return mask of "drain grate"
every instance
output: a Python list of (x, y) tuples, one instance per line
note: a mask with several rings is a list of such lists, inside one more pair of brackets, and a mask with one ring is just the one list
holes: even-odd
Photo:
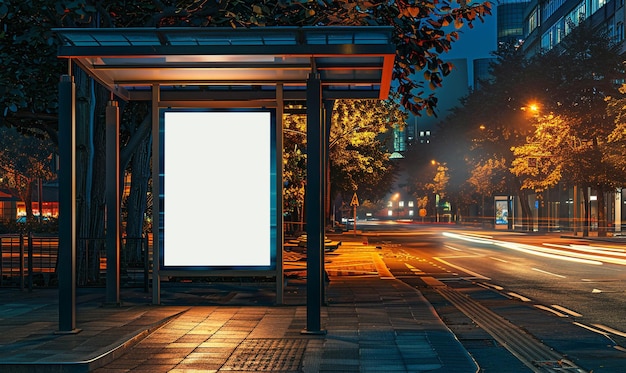
[(246, 339), (239, 345), (220, 370), (225, 371), (288, 372), (300, 372), (302, 369), (302, 361), (308, 342), (306, 339)]

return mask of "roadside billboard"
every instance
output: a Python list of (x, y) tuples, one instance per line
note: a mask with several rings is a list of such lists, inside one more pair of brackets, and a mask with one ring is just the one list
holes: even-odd
[(275, 113), (270, 110), (223, 110), (163, 109), (161, 113), (160, 130), (161, 164), (160, 177), (160, 265), (160, 269), (189, 270), (204, 269), (271, 270), (276, 268), (276, 190)]
[(495, 229), (508, 229), (509, 220), (509, 216), (508, 197), (506, 196), (494, 196), (495, 216)]

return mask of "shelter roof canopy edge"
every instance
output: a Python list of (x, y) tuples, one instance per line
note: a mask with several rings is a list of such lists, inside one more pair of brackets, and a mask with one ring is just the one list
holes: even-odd
[(297, 99), (305, 96), (306, 80), (311, 72), (319, 73), (323, 88), (323, 96), (331, 98), (386, 98), (389, 91), (396, 49), (391, 40), (392, 27), (369, 27), (342, 26), (338, 27), (317, 27), (205, 28), (63, 28), (54, 30), (60, 39), (59, 57), (70, 59), (111, 91), (126, 100), (146, 99), (148, 90), (155, 84), (160, 86), (163, 94), (172, 93), (179, 99), (201, 100), (222, 99), (225, 92), (230, 92), (233, 100), (258, 99), (259, 91), (271, 92), (279, 82), (286, 86), (286, 99)]

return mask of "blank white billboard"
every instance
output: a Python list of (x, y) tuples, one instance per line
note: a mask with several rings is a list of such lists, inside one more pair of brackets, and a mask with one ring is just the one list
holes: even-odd
[(163, 267), (266, 267), (271, 266), (274, 249), (272, 229), (272, 166), (273, 162), (272, 151), (272, 113), (265, 111), (165, 111), (162, 124), (162, 140), (163, 242), (162, 251)]

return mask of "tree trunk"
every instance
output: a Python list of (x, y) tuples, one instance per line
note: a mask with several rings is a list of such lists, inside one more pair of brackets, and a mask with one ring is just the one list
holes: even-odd
[(147, 201), (148, 184), (151, 174), (151, 136), (146, 136), (134, 154), (131, 161), (131, 184), (130, 193), (126, 202), (127, 216), (126, 234), (125, 257), (128, 261), (140, 263), (142, 259), (142, 244), (143, 224)]
[(108, 96), (108, 92), (100, 86), (95, 84), (81, 69), (75, 71), (76, 93), (76, 191), (77, 198), (76, 215), (78, 242), (77, 249), (77, 281), (79, 285), (99, 282), (100, 268), (100, 255), (104, 248), (105, 178), (105, 144), (104, 109)]
[(598, 237), (607, 237), (607, 222), (606, 209), (605, 188), (602, 186), (598, 186), (597, 193), (597, 207), (598, 213), (597, 217), (598, 229)]
[(527, 190), (519, 190), (517, 195), (520, 201), (522, 212), (522, 231), (532, 231), (532, 211), (529, 204), (528, 199), (529, 195)]
[(590, 215), (589, 206), (589, 188), (584, 186), (583, 191), (583, 202), (584, 200), (583, 207), (584, 211), (583, 228), (583, 237), (588, 237), (589, 235), (589, 213)]

